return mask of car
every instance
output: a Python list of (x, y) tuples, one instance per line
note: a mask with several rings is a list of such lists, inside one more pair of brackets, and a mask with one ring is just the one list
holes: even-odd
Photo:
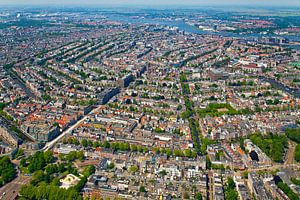
[(32, 174), (24, 174), (24, 176), (32, 176)]

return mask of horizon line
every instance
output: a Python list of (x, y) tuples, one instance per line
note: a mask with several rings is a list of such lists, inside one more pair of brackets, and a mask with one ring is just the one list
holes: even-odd
[(10, 4), (4, 3), (3, 5), (0, 1), (0, 6), (11, 7), (20, 7), (24, 6), (41, 7), (45, 6), (58, 7), (83, 7), (98, 6), (113, 7), (117, 8), (124, 7), (176, 7), (180, 6), (182, 9), (182, 6), (187, 7), (212, 7), (216, 6), (223, 7), (259, 7), (270, 8), (274, 7), (279, 8), (277, 7), (286, 8), (300, 8), (300, 4), (295, 5), (291, 4), (275, 4), (259, 3), (253, 4), (237, 3), (239, 4), (233, 3), (212, 3), (208, 4), (204, 3), (198, 3), (186, 4), (182, 3), (168, 4), (148, 4), (140, 3), (142, 4), (114, 3), (88, 3), (84, 4), (78, 3), (72, 4), (44, 3), (32, 3), (34, 4), (26, 3), (18, 3), (14, 4), (14, 3)]

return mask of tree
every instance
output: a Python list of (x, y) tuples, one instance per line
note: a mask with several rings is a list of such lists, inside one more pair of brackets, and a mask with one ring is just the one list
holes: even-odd
[(76, 151), (72, 151), (68, 153), (65, 157), (65, 158), (67, 161), (71, 162), (77, 159), (77, 152)]
[(38, 200), (47, 199), (63, 199), (82, 200), (82, 198), (80, 194), (74, 189), (73, 188), (66, 190), (50, 184), (45, 184), (45, 183), (38, 186), (28, 185), (23, 185), (20, 190), (20, 197), (24, 199), (34, 199)]
[(167, 175), (167, 174), (166, 170), (163, 170), (159, 172), (160, 177), (161, 176), (163, 176)]
[(62, 142), (63, 144), (67, 144), (68, 142), (68, 140), (64, 137), (62, 140)]
[(96, 140), (93, 144), (93, 147), (96, 148), (100, 146), (100, 143), (97, 141)]
[(45, 179), (45, 175), (43, 171), (41, 170), (39, 170), (35, 172), (34, 173), (32, 177), (32, 179), (30, 183), (35, 186), (36, 185), (40, 182), (44, 181)]
[(288, 138), (298, 143), (300, 143), (300, 128), (296, 128), (294, 129), (286, 129), (285, 132)]
[(108, 141), (104, 141), (104, 145), (103, 143), (104, 148), (108, 149), (109, 147), (110, 149), (110, 143)]
[(49, 163), (53, 161), (53, 153), (50, 151), (42, 152), (38, 151), (33, 155), (29, 157), (28, 156), (27, 162), (29, 163), (28, 165), (28, 169), (30, 173), (32, 173), (38, 170), (44, 169), (43, 168), (47, 165), (45, 164)]
[(184, 192), (183, 198), (186, 199), (190, 199), (189, 193), (188, 192)]
[(131, 173), (134, 173), (138, 171), (138, 167), (134, 165), (130, 167), (129, 170)]
[(182, 157), (180, 156), (184, 155), (182, 151), (178, 149), (175, 149), (174, 152), (174, 156), (178, 157)]
[(53, 152), (51, 151), (46, 151), (44, 154), (44, 158), (46, 163), (51, 163), (53, 161), (54, 157), (53, 156)]
[(202, 194), (199, 192), (198, 191), (195, 195), (195, 199), (198, 200), (202, 200)]
[(2, 156), (4, 157), (0, 157), (0, 186), (1, 186), (8, 182), (12, 180), (16, 177), (16, 173), (17, 174), (13, 164), (8, 156)]
[(281, 182), (279, 182), (277, 186), (290, 198), (288, 199), (294, 200), (298, 200), (300, 199), (297, 194), (295, 194), (291, 188), (285, 183)]
[(45, 172), (48, 174), (51, 174), (59, 172), (58, 166), (55, 164), (49, 164), (51, 165), (47, 165), (45, 168)]
[(295, 151), (295, 160), (298, 162), (300, 162), (300, 144), (297, 144)]
[(85, 160), (84, 159), (84, 152), (82, 151), (78, 151), (77, 154), (77, 159), (79, 159), (81, 161)]
[(230, 177), (228, 177), (227, 182), (224, 188), (225, 200), (237, 200), (238, 198), (238, 194), (235, 188), (235, 184), (233, 179)]
[(20, 160), (20, 165), (21, 167), (25, 167), (26, 163), (26, 158), (25, 160), (24, 158)]
[(63, 154), (59, 154), (59, 158), (60, 157), (62, 160), (66, 160), (70, 162), (71, 162), (77, 159), (80, 159), (78, 160), (83, 161), (84, 159), (84, 155), (83, 151), (77, 151), (79, 152), (75, 151), (72, 151), (68, 153), (68, 154), (64, 156), (60, 156), (61, 155)]
[(24, 150), (21, 148), (20, 147), (13, 157), (15, 158), (19, 158), (19, 157), (24, 155)]
[(91, 166), (87, 166), (82, 173), (85, 177), (89, 177), (91, 175), (95, 172), (95, 166), (93, 165), (89, 165)]
[(166, 151), (166, 154), (169, 158), (173, 153), (173, 151), (172, 150), (168, 148)]
[(147, 147), (143, 147), (143, 153), (147, 153), (149, 150)]
[(300, 179), (298, 179), (294, 177), (292, 177), (291, 180), (293, 184), (300, 186)]
[(283, 157), (285, 153), (285, 148), (289, 147), (288, 146), (288, 141), (286, 136), (284, 135), (280, 135), (269, 133), (266, 135), (262, 136), (259, 134), (254, 134), (249, 137), (251, 141), (261, 149), (267, 155), (275, 162), (283, 162)]
[(133, 144), (131, 145), (130, 146), (131, 151), (135, 152), (136, 150), (137, 152), (137, 146)]
[(192, 156), (192, 151), (189, 149), (185, 149), (184, 151), (184, 155), (187, 157), (191, 158)]
[(85, 139), (84, 138), (81, 142), (81, 144), (83, 147), (87, 147), (88, 145), (88, 141)]
[(166, 152), (166, 149), (164, 148), (160, 148), (160, 152), (163, 154), (167, 153)]
[(207, 169), (211, 169), (212, 165), (211, 161), (208, 155), (206, 157), (206, 167)]
[(95, 167), (93, 166), (87, 166), (84, 170), (82, 174), (84, 175), (76, 186), (75, 186), (71, 189), (75, 189), (78, 192), (80, 192), (83, 188), (87, 181), (89, 176), (93, 174), (95, 171)]
[(112, 162), (107, 166), (108, 170), (109, 168), (110, 170), (115, 168), (115, 164)]
[(160, 153), (160, 149), (157, 147), (153, 147), (152, 150), (156, 153), (154, 154), (159, 154)]
[(144, 151), (143, 150), (142, 146), (138, 145), (137, 147), (137, 151), (140, 152)]
[(139, 191), (143, 193), (147, 192), (146, 191), (145, 187), (144, 186), (140, 186)]
[(52, 186), (59, 186), (60, 184), (60, 179), (57, 177), (53, 178), (53, 179), (51, 183)]

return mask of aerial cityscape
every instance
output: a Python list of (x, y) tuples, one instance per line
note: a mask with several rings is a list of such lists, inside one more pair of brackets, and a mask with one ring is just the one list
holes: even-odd
[(9, 200), (119, 200), (123, 199), (168, 200), (176, 199), (215, 200), (300, 200), (300, 6), (298, 1), (288, 0), (286, 6), (277, 5), (278, 0), (271, 0), (269, 4), (242, 5), (196, 6), (190, 1), (191, 5), (180, 4), (165, 6), (171, 1), (153, 1), (154, 5), (115, 5), (119, 2), (112, 0), (113, 6), (94, 5), (95, 1), (90, 0), (88, 6), (67, 4), (63, 6), (44, 3), (33, 5), (17, 5), (16, 1), (0, 1), (0, 199)]

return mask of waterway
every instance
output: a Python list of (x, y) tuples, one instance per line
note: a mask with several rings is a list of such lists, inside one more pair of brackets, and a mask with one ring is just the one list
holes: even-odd
[(262, 77), (259, 77), (261, 80), (269, 82), (271, 85), (292, 95), (297, 98), (300, 98), (300, 91), (299, 89), (291, 88), (279, 82), (274, 79), (261, 76)]
[[(275, 34), (266, 34), (268, 35), (260, 34), (240, 34), (228, 32), (222, 32), (206, 31), (199, 29), (196, 27), (188, 24), (183, 21), (169, 20), (162, 20), (147, 18), (134, 18), (127, 16), (115, 14), (112, 14), (107, 17), (112, 20), (117, 21), (124, 23), (137, 24), (154, 24), (173, 27), (177, 27), (179, 31), (183, 31), (187, 33), (209, 35), (220, 35), (218, 36), (237, 38), (243, 39), (252, 40), (256, 38), (267, 37), (283, 37), (288, 39), (291, 41), (300, 42), (300, 36), (279, 36)], [(300, 49), (300, 45), (287, 45), (292, 48)]]

